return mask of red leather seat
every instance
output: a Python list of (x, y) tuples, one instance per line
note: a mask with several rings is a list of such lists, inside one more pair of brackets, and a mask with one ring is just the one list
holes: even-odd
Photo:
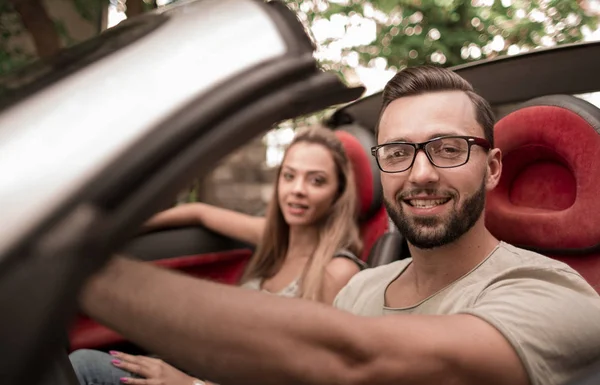
[(371, 249), (379, 237), (387, 230), (388, 222), (387, 213), (383, 204), (381, 187), (378, 173), (375, 173), (372, 163), (372, 158), (369, 154), (371, 143), (365, 139), (362, 143), (359, 137), (345, 131), (340, 131), (335, 132), (343, 144), (349, 158), (352, 163), (356, 182), (360, 208), (360, 229), (363, 242), (363, 253), (361, 258), (366, 261)]
[(532, 100), (499, 121), (495, 127), (495, 145), (503, 151), (503, 170), (499, 185), (488, 194), (486, 210), (486, 225), (495, 236), (502, 240), (566, 262), (579, 272), (598, 292), (600, 285), (600, 110), (591, 104), (569, 95), (553, 95)]

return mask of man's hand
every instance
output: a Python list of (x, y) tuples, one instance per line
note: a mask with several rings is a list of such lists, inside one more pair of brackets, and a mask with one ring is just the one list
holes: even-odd
[(125, 377), (120, 380), (124, 383), (138, 385), (193, 385), (194, 378), (189, 376), (170, 365), (159, 359), (143, 356), (134, 356), (120, 352), (112, 351), (109, 353), (116, 359), (111, 362), (117, 367), (145, 378), (137, 378)]

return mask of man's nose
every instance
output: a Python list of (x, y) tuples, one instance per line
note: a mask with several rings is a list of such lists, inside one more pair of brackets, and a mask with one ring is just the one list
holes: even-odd
[(417, 151), (416, 157), (412, 166), (410, 170), (409, 179), (410, 182), (416, 185), (426, 185), (438, 182), (439, 176), (438, 169), (432, 164), (427, 156), (424, 151)]

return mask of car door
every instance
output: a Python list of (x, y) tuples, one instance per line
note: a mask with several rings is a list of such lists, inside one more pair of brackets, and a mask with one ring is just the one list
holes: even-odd
[(37, 383), (46, 372), (45, 381), (56, 381), (64, 365), (55, 359), (65, 345), (64, 330), (76, 311), (76, 295), (84, 280), (102, 265), (113, 252), (123, 249), (145, 219), (158, 210), (167, 206), (191, 179), (209, 171), (220, 159), (276, 122), (357, 98), (364, 89), (348, 89), (335, 75), (321, 71), (313, 60), (313, 44), (293, 14), (278, 2), (265, 3), (251, 0), (209, 0), (183, 3), (129, 21), (91, 41), (66, 52), (59, 57), (27, 67), (6, 81), (0, 104), (0, 199), (3, 232), (0, 236), (0, 324), (2, 365), (0, 375), (4, 383)]

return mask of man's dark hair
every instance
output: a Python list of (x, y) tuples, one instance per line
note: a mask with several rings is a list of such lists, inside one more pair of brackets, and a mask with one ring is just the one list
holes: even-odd
[(390, 103), (399, 98), (441, 91), (462, 91), (466, 93), (475, 107), (476, 119), (479, 124), (483, 129), (485, 138), (494, 147), (493, 130), (495, 120), (493, 112), (489, 103), (481, 96), (476, 93), (470, 83), (452, 71), (441, 67), (429, 66), (420, 66), (407, 68), (400, 71), (388, 82), (383, 91), (383, 102), (378, 123), (376, 129), (376, 135), (378, 134), (379, 122), (384, 111)]

